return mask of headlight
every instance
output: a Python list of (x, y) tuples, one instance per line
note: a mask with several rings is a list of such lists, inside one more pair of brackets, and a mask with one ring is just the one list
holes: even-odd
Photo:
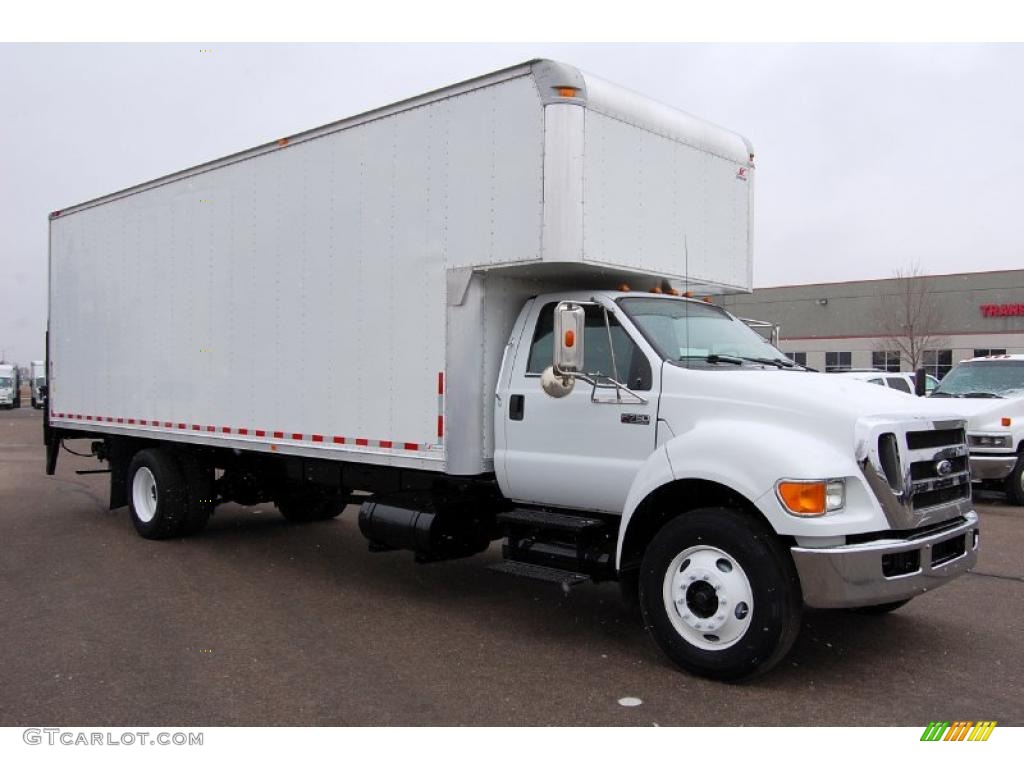
[(811, 516), (819, 516), (842, 509), (845, 504), (845, 481), (841, 479), (829, 480), (779, 480), (776, 485), (777, 496), (782, 504), (791, 514), (802, 517)]
[(1012, 437), (1009, 435), (968, 435), (969, 445), (979, 447), (989, 447), (1010, 448), (1012, 445)]

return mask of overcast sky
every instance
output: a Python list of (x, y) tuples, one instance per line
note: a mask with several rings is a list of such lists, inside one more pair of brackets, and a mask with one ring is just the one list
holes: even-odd
[(917, 262), (926, 274), (1024, 267), (1024, 197), (1020, 190), (1024, 166), (1024, 109), (1019, 80), (1024, 70), (1024, 46), (837, 45), (282, 45), (196, 43), (192, 45), (0, 45), (0, 350), (19, 364), (43, 357), (46, 304), (47, 213), (166, 173), (539, 55), (559, 59), (736, 131), (751, 139), (757, 155), (754, 285), (759, 286), (892, 276), (894, 268)]

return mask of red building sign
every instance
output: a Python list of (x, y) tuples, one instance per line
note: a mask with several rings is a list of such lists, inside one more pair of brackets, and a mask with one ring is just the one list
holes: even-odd
[(1019, 316), (1024, 317), (1024, 304), (983, 304), (979, 306), (983, 317), (1014, 317)]

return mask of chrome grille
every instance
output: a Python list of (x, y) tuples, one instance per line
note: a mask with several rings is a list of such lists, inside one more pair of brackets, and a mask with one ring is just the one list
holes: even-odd
[(873, 434), (866, 457), (862, 454), (861, 463), (870, 486), (881, 503), (892, 527), (896, 529), (913, 529), (943, 521), (963, 513), (970, 505), (971, 492), (968, 451), (963, 421), (914, 421), (903, 424), (871, 420), (869, 428)]

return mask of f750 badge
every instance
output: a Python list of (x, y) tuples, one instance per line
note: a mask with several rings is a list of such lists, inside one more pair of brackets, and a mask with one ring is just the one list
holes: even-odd
[(650, 425), (650, 416), (645, 414), (623, 413), (620, 418), (622, 424)]

